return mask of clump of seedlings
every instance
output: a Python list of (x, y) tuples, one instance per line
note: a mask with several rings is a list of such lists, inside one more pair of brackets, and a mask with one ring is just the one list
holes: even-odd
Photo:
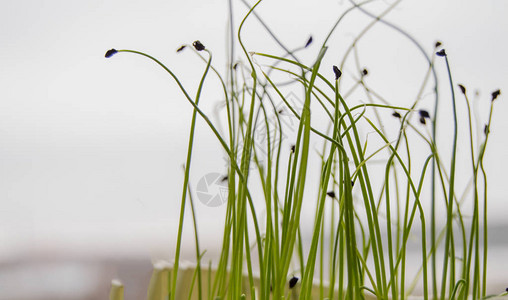
[[(487, 208), (487, 176), (483, 162), (490, 133), (495, 101), (502, 93), (498, 90), (493, 92), (490, 103), (481, 99), (479, 105), (489, 106), (488, 118), (484, 121), (475, 118), (464, 86), (453, 83), (449, 57), (439, 41), (430, 53), (420, 52), (429, 63), (419, 92), (408, 105), (391, 104), (364, 80), (375, 80), (373, 69), (360, 68), (349, 73), (344, 67), (365, 32), (378, 22), (389, 23), (381, 16), (371, 16), (371, 21), (351, 44), (342, 59), (330, 64), (324, 58), (330, 55), (328, 40), (344, 17), (353, 11), (363, 11), (362, 4), (355, 3), (339, 17), (311, 62), (298, 59), (299, 52), (308, 50), (318, 42), (311, 37), (299, 48), (289, 49), (270, 31), (270, 35), (285, 51), (281, 54), (264, 53), (262, 47), (247, 50), (243, 41), (245, 21), (253, 17), (265, 24), (255, 10), (259, 1), (247, 12), (236, 31), (237, 41), (231, 41), (231, 47), (239, 46), (244, 57), (239, 61), (230, 56), (224, 75), (212, 63), (212, 51), (199, 41), (179, 47), (177, 52), (188, 49), (205, 63), (195, 95), (191, 95), (175, 73), (158, 59), (140, 51), (122, 49), (106, 51), (106, 58), (122, 54), (134, 54), (143, 56), (160, 66), (180, 89), (188, 104), (193, 108), (180, 204), (180, 218), (173, 265), (155, 267), (148, 299), (407, 299), (418, 286), (422, 299), (481, 299), (486, 297), (488, 237)], [(223, 182), (227, 183), (228, 192), (219, 258), (211, 262), (202, 262), (204, 250), (200, 248), (194, 205), (189, 183), (197, 118), (202, 119), (220, 144), (229, 164)], [(218, 78), (223, 89), (225, 133), (218, 128), (219, 120), (215, 120), (200, 107), (203, 86), (210, 75)], [(181, 268), (182, 232), (185, 217), (194, 219), (196, 264), (191, 268)], [(460, 151), (469, 151), (468, 177), (464, 186), (456, 171), (459, 134), (470, 137)], [(439, 85), (435, 65), (447, 66), (448, 84), (444, 88)], [(284, 116), (290, 116), (296, 123), (293, 137), (287, 139)], [(422, 93), (432, 89), (432, 107), (421, 106)], [(440, 127), (453, 129), (447, 143), (439, 143)], [(110, 299), (122, 299), (123, 287), (115, 281)], [(417, 259), (408, 257), (408, 244), (418, 244)], [(288, 96), (288, 90), (301, 96), (302, 105), (295, 105)], [(452, 107), (451, 115), (443, 115), (439, 109), (444, 102)], [(354, 90), (361, 90), (369, 101), (359, 102)], [(475, 136), (477, 126), (484, 126), (484, 136)], [(315, 214), (312, 221), (304, 218), (312, 208)], [(457, 106), (465, 108), (468, 115), (458, 115)], [(252, 181), (260, 183), (261, 190), (252, 190)], [(442, 89), (452, 95), (440, 99)], [(458, 127), (459, 120), (468, 123), (467, 127)], [(260, 142), (256, 138), (260, 133), (267, 137)], [(455, 98), (456, 87), (463, 95)], [(419, 266), (410, 273), (410, 264)], [(444, 222), (438, 222), (438, 216), (444, 217)], [(424, 48), (411, 39), (420, 50)]]

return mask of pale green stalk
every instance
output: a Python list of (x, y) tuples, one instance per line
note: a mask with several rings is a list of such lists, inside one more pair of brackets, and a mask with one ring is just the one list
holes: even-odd
[[(443, 264), (443, 268), (441, 288), (441, 299), (444, 300), (447, 286), (446, 281), (447, 275), (448, 262), (450, 261), (450, 277), (453, 277), (455, 272), (454, 252), (452, 254), (453, 238), (453, 203), (455, 187), (455, 170), (457, 146), (457, 133), (458, 131), (456, 107), (454, 91), (454, 87), (451, 75), (448, 59), (445, 54), (445, 59), (451, 88), (453, 108), (453, 118), (454, 130), (451, 162), (450, 171), (450, 176), (449, 191), (447, 211), (447, 226), (446, 224), (447, 231), (445, 241)], [(450, 278), (450, 283), (448, 286), (454, 284)]]

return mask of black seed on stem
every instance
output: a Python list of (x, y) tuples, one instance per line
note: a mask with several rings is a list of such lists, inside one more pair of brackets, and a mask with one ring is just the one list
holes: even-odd
[(335, 191), (331, 191), (327, 192), (327, 195), (332, 198), (335, 198), (336, 196), (334, 192)]
[(109, 58), (115, 54), (119, 52), (115, 49), (111, 49), (107, 51), (105, 55), (106, 58)]
[(401, 117), (400, 113), (396, 112), (394, 112), (393, 114), (392, 112), (392, 116), (400, 119)]
[(494, 101), (501, 93), (499, 89), (493, 92), (492, 92), (491, 96), (492, 94), (492, 101)]
[(297, 283), (298, 281), (298, 277), (292, 277), (289, 281), (289, 288), (293, 288)]
[(484, 133), (486, 136), (489, 132), (489, 129), (488, 125), (485, 125), (484, 128)]
[(197, 39), (194, 43), (193, 41), (193, 45), (197, 51), (200, 51), (205, 50), (205, 46), (198, 40)]
[(238, 62), (233, 65), (233, 69), (236, 70), (239, 64)]
[(505, 291), (508, 292), (508, 286)]
[(439, 41), (438, 40), (435, 44), (435, 48), (437, 48), (441, 46), (443, 44)]
[(419, 113), (420, 117), (425, 118), (430, 118), (430, 116), (428, 112), (428, 111), (422, 109), (418, 111), (420, 112)]
[(364, 76), (368, 75), (368, 70), (364, 68), (362, 71), (362, 75)]
[(290, 151), (294, 153), (295, 151), (295, 145), (292, 145), (290, 149), (292, 150)]
[(186, 48), (186, 45), (183, 45), (177, 49), (176, 52), (180, 52)]
[(337, 66), (334, 65), (333, 67), (333, 71), (335, 74), (335, 80), (338, 80), (342, 74), (342, 73)]
[(462, 84), (458, 84), (458, 85), (460, 89), (463, 94), (466, 94), (466, 89)]
[(351, 184), (352, 188), (354, 185), (354, 181), (352, 179)]
[(306, 48), (313, 42), (313, 40), (312, 36), (310, 36), (305, 45), (305, 49)]
[(419, 121), (420, 121), (421, 124), (425, 125), (426, 123), (425, 118), (424, 117), (420, 117)]
[(436, 52), (436, 55), (442, 57), (447, 55), (445, 51), (445, 49), (441, 49), (440, 51)]

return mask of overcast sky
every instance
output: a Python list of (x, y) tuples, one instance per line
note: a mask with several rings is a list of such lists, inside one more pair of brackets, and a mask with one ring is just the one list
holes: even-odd
[[(152, 256), (154, 240), (169, 244), (174, 240), (182, 182), (181, 166), (185, 159), (188, 129), (192, 110), (168, 76), (148, 60), (132, 55), (120, 55), (108, 60), (103, 55), (109, 48), (142, 50), (160, 58), (179, 75), (184, 85), (194, 91), (203, 67), (202, 62), (189, 52), (176, 54), (179, 45), (199, 39), (213, 52), (215, 65), (223, 71), (226, 54), (227, 0), (154, 1), (114, 0), (110, 1), (27, 0), (19, 1), (1, 0), (0, 5), (0, 246), (0, 252), (9, 253), (55, 247), (77, 251), (103, 247), (117, 253), (125, 251), (124, 244)], [(499, 88), (507, 93), (508, 2), (504, 0), (473, 1), (469, 0), (425, 1), (405, 0), (386, 17), (412, 34), (430, 55), (436, 40), (442, 41), (449, 55), (455, 82), (462, 83), (472, 92), (478, 89), (481, 101), (488, 103), (492, 91)], [(350, 6), (348, 1), (282, 1), (264, 0), (258, 12), (289, 47), (300, 47), (312, 34), (315, 42), (304, 57), (311, 64), (327, 32), (341, 13)], [(414, 46), (382, 24), (367, 35), (360, 53), (364, 64), (369, 67), (373, 84), (386, 95), (403, 102), (403, 94), (411, 92), (404, 80), (414, 80), (408, 68), (425, 69), (425, 63)], [(489, 173), (489, 191), (492, 220), (505, 220), (508, 160), (506, 156), (508, 124), (506, 99), (503, 94), (495, 106), (492, 132), (486, 163)], [(225, 172), (218, 145), (206, 127), (201, 123), (192, 178), (194, 186), (204, 174)], [(331, 64), (343, 55), (339, 52), (370, 19), (355, 12), (333, 36), (327, 58)], [(249, 51), (282, 53), (252, 18), (246, 25), (244, 38)], [(220, 97), (218, 82), (210, 79), (206, 87), (204, 108), (210, 113)], [(198, 205), (202, 224), (214, 222), (223, 209)], [(393, 1), (378, 1), (367, 8), (379, 13)], [(237, 25), (246, 8), (238, 1), (234, 1)], [(440, 77), (447, 85), (444, 65), (442, 60), (438, 68)], [(205, 234), (214, 233), (214, 227), (200, 226)]]

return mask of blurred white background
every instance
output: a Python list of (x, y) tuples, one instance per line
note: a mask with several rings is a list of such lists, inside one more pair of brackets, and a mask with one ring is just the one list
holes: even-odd
[[(185, 159), (188, 131), (192, 110), (170, 77), (153, 63), (139, 56), (124, 54), (106, 60), (103, 53), (110, 48), (142, 50), (159, 58), (176, 73), (193, 94), (205, 65), (189, 51), (178, 54), (174, 51), (181, 45), (199, 39), (214, 53), (214, 65), (220, 70), (225, 70), (228, 5), (227, 0), (151, 1), (117, 0), (104, 1), (33, 0), (13, 1), (1, 0), (0, 5), (0, 261), (7, 263), (60, 257), (117, 258), (128, 257), (146, 261), (170, 257), (176, 236), (182, 181), (182, 165)], [(455, 82), (465, 84), (471, 96), (478, 89), (480, 102), (489, 103), (491, 91), (499, 88), (504, 92), (508, 78), (506, 53), (508, 48), (508, 2), (501, 0), (475, 1), (471, 0), (429, 1), (406, 0), (401, 2), (386, 18), (404, 29), (419, 41), (430, 55), (436, 40), (442, 41), (449, 56)], [(404, 94), (414, 96), (414, 89), (405, 82), (422, 80), (426, 64), (414, 46), (380, 23), (366, 37), (360, 55), (380, 91), (398, 103), (405, 103)], [(308, 64), (312, 63), (326, 34), (339, 15), (351, 6), (346, 0), (306, 1), (264, 1), (257, 12), (289, 48), (302, 46), (311, 34), (315, 41), (302, 57)], [(506, 217), (506, 189), (508, 109), (503, 93), (495, 107), (486, 165), (489, 176), (490, 224), (502, 227)], [(219, 145), (201, 121), (191, 178), (193, 187), (204, 174), (225, 172)], [(330, 41), (329, 64), (337, 64), (352, 37), (371, 20), (357, 11), (349, 16)], [(223, 207), (211, 208), (197, 202), (201, 234), (205, 245), (219, 239)], [(244, 38), (248, 51), (283, 53), (253, 18), (246, 23)], [(221, 98), (220, 87), (215, 79), (208, 79), (201, 105), (210, 113)], [(236, 27), (246, 10), (242, 2), (234, 0)], [(379, 13), (393, 2), (386, 0), (365, 7)], [(448, 88), (442, 60), (437, 66), (444, 91)], [(8, 267), (0, 269), (0, 283), (6, 277)], [(185, 237), (187, 244), (192, 245), (191, 229)], [(116, 275), (119, 269), (112, 267), (109, 274)], [(345, 74), (356, 70), (344, 69)]]

